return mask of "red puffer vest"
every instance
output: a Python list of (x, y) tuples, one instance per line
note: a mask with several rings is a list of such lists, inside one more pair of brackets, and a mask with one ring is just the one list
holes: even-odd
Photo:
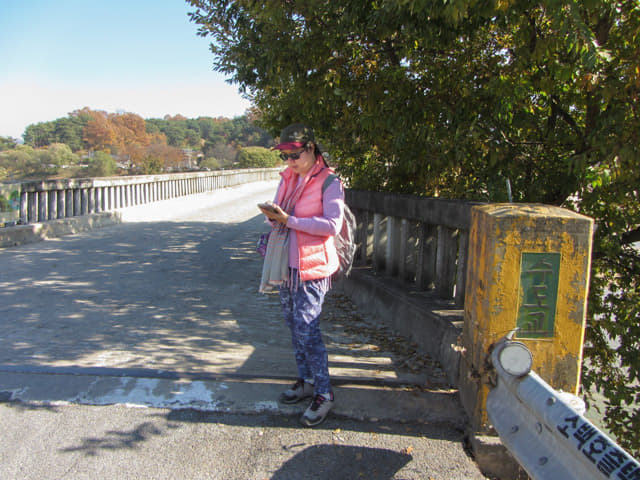
[[(304, 281), (328, 277), (334, 273), (339, 267), (339, 261), (334, 242), (334, 236), (321, 236), (313, 235), (297, 230), (296, 232), (300, 262), (300, 279)], [(317, 216), (323, 216), (322, 186), (328, 175), (335, 172), (331, 169), (325, 166), (318, 171), (317, 163), (309, 180), (295, 206), (293, 216), (303, 218)], [(297, 180), (297, 176), (288, 169), (281, 173), (285, 183)], [(282, 191), (287, 190), (283, 187)]]

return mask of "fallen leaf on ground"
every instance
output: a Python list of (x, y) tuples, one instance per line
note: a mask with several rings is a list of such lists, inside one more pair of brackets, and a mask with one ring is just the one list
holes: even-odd
[(413, 453), (413, 448), (412, 446), (408, 446), (410, 447), (403, 448), (400, 453), (403, 455), (411, 455), (412, 451)]

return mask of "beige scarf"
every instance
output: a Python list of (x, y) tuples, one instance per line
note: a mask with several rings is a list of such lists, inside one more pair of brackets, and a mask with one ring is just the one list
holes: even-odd
[(265, 293), (287, 281), (289, 276), (289, 257), (288, 252), (289, 234), (289, 230), (285, 225), (278, 224), (270, 233), (263, 265), (261, 280), (259, 290), (260, 293)]

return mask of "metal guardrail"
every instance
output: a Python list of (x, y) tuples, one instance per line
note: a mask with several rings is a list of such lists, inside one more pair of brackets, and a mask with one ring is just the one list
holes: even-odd
[(495, 345), (491, 357), (497, 376), (496, 386), (489, 392), (486, 407), (489, 418), (504, 444), (532, 479), (559, 480), (615, 479), (620, 480), (640, 480), (640, 463), (584, 417), (584, 402), (573, 395), (555, 390), (531, 370), (532, 355), (523, 343), (511, 340), (513, 332)]

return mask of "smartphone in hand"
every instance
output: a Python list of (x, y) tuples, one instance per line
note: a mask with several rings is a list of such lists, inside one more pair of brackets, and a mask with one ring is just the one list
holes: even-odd
[(277, 213), (277, 210), (273, 204), (267, 203), (259, 203), (258, 206), (259, 207), (265, 210), (275, 213)]

